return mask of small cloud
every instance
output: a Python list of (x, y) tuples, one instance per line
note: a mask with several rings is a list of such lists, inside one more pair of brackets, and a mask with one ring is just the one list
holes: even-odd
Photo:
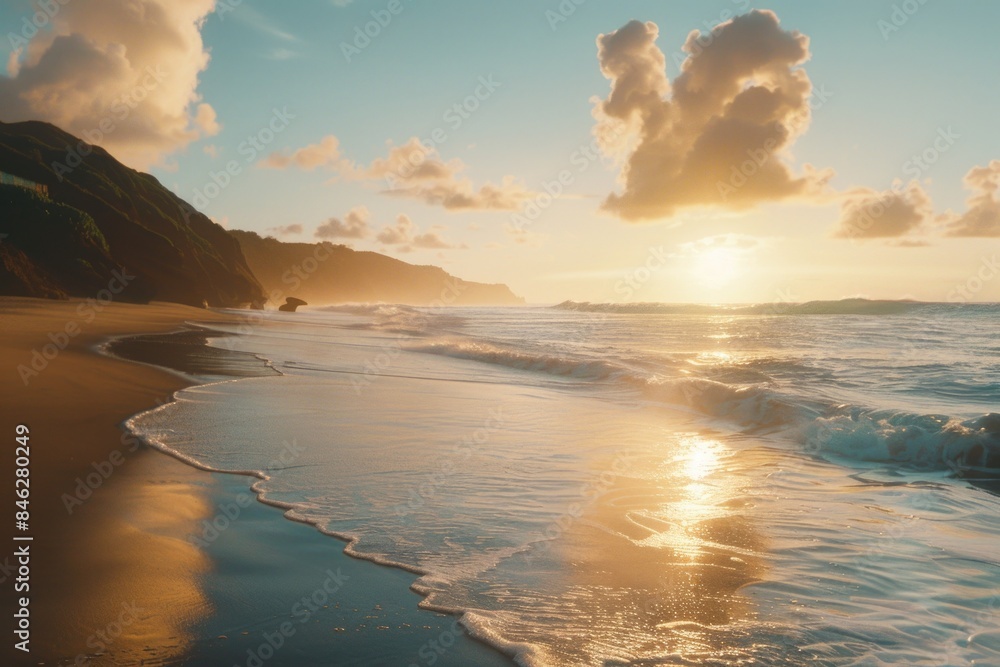
[(6, 70), (8, 78), (16, 78), (20, 69), (20, 58), (24, 48), (19, 48), (13, 49), (8, 56)]
[(304, 229), (303, 225), (297, 223), (284, 226), (279, 226), (267, 228), (266, 231), (272, 232), (279, 236), (283, 236), (298, 235), (303, 233)]
[(969, 171), (963, 179), (966, 189), (974, 192), (967, 201), (968, 209), (960, 215), (949, 212), (944, 218), (947, 223), (945, 235), (955, 237), (978, 237), (991, 238), (1000, 237), (1000, 173), (1000, 160), (993, 160), (985, 167), (976, 166)]
[(457, 247), (445, 241), (437, 232), (428, 232), (414, 237), (413, 242), (414, 247), (428, 249), (451, 249)]
[(286, 169), (294, 167), (306, 171), (311, 171), (318, 168), (335, 169), (341, 168), (342, 164), (338, 137), (329, 134), (316, 144), (311, 144), (295, 150), (291, 153), (283, 152), (275, 152), (270, 154), (258, 163), (259, 167), (271, 169)]
[(203, 151), (208, 155), (214, 159), (218, 157), (220, 150), (218, 146), (214, 144), (208, 144), (203, 147)]
[(905, 189), (898, 182), (889, 190), (880, 192), (869, 188), (857, 188), (845, 194), (841, 204), (840, 220), (834, 234), (835, 238), (852, 238), (865, 239), (901, 237), (917, 230), (934, 217), (932, 201), (918, 181), (911, 181)]
[(206, 103), (202, 103), (197, 106), (195, 118), (196, 125), (201, 129), (204, 136), (213, 136), (219, 133), (221, 126), (217, 120), (217, 115), (213, 107)]
[(433, 226), (425, 233), (420, 233), (416, 224), (406, 214), (400, 214), (397, 218), (396, 224), (392, 226), (385, 226), (375, 239), (388, 246), (399, 246), (401, 251), (407, 252), (415, 248), (424, 249), (450, 249), (461, 248), (466, 246), (457, 246), (445, 240), (438, 232), (444, 228), (438, 225)]
[(345, 238), (352, 238), (359, 239), (367, 237), (369, 233), (369, 222), (371, 215), (369, 210), (364, 205), (350, 210), (343, 220), (336, 218), (331, 218), (316, 229), (315, 236), (322, 239)]
[(389, 186), (384, 192), (396, 196), (412, 198), (450, 210), (518, 210), (535, 194), (516, 182), (513, 176), (505, 176), (500, 184), (486, 183), (477, 188), (470, 179), (462, 174), (468, 167), (460, 160), (454, 159), (445, 162), (434, 147), (425, 146), (416, 136), (400, 146), (390, 145), (387, 157), (374, 160), (368, 167), (357, 167), (345, 172), (345, 176), (358, 180), (383, 181)]
[(930, 247), (930, 243), (926, 241), (917, 239), (907, 239), (894, 239), (887, 242), (886, 245), (893, 247), (907, 248)]
[(401, 245), (409, 243), (417, 227), (408, 216), (402, 214), (397, 217), (397, 223), (393, 226), (387, 226), (375, 237), (378, 241), (387, 245)]
[(508, 235), (516, 244), (531, 247), (540, 247), (548, 236), (520, 228), (510, 223), (504, 223), (504, 230)]

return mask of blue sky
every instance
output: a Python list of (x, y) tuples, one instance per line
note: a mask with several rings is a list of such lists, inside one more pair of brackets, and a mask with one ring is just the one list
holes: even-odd
[[(295, 116), (259, 157), (278, 151), (286, 155), (334, 134), (343, 158), (365, 166), (414, 137), (427, 138), (440, 127), (448, 138), (436, 148), (442, 161), (460, 159), (475, 186), (509, 177), (535, 193), (571, 163), (576, 149), (591, 142), (595, 123), (592, 98), (606, 98), (610, 85), (598, 65), (596, 39), (636, 19), (656, 23), (669, 81), (676, 79), (681, 46), (691, 29), (707, 30), (754, 7), (773, 10), (785, 30), (808, 35), (811, 58), (802, 66), (820, 97), (806, 131), (789, 146), (793, 171), (807, 163), (837, 172), (828, 185), (838, 194), (857, 188), (887, 189), (894, 179), (909, 180), (904, 163), (930, 146), (945, 127), (958, 137), (919, 178), (936, 214), (965, 210), (964, 175), (1000, 157), (995, 115), (1000, 105), (1000, 45), (995, 38), (1000, 3), (897, 2), (874, 0), (838, 2), (611, 2), (606, 0), (478, 2), (399, 0), (400, 12), (348, 62), (343, 49), (390, 1), (284, 3), (248, 0), (216, 5), (199, 29), (209, 61), (196, 80), (195, 94), (213, 109), (221, 129), (163, 153), (146, 167), (166, 185), (191, 201), (231, 159), (240, 161), (240, 172), (202, 209), (226, 226), (260, 231), (299, 224), (304, 230), (283, 240), (314, 241), (313, 229), (362, 205), (369, 210), (367, 237), (338, 239), (357, 248), (382, 251), (410, 262), (436, 264), (467, 279), (507, 283), (533, 301), (621, 299), (620, 280), (645, 262), (652, 248), (664, 248), (673, 256), (632, 299), (676, 301), (772, 301), (787, 293), (802, 299), (853, 296), (944, 300), (976, 271), (997, 238), (946, 238), (931, 231), (916, 234), (905, 248), (892, 238), (856, 240), (831, 238), (842, 212), (840, 200), (762, 202), (743, 212), (692, 208), (667, 217), (635, 223), (598, 210), (604, 197), (619, 188), (620, 165), (607, 158), (593, 162), (532, 224), (529, 243), (518, 243), (504, 228), (516, 210), (451, 210), (415, 199), (384, 194), (381, 182), (345, 176), (329, 169), (267, 169), (245, 162), (238, 146), (267, 125), (277, 108)], [(375, 234), (403, 214), (421, 231), (433, 231), (455, 248), (411, 248), (381, 244)], [(475, 91), (482, 76), (500, 84), (457, 128), (444, 113)], [(29, 11), (27, 2), (7, 2), (0, 10), (4, 25), (17, 27)], [(698, 252), (745, 237), (754, 242), (698, 259)], [(1000, 300), (999, 279), (976, 292), (978, 300)], [(728, 280), (708, 280), (713, 261)], [(554, 24), (561, 5), (575, 11)]]

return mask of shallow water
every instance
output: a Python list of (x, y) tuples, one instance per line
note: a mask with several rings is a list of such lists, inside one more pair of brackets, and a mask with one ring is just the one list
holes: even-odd
[(530, 665), (712, 664), (937, 665), (1000, 664), (1000, 560), (997, 555), (1000, 500), (985, 489), (1000, 472), (1000, 365), (997, 360), (997, 306), (840, 303), (797, 308), (610, 307), (571, 303), (549, 308), (427, 310), (363, 306), (255, 316), (243, 336), (212, 342), (265, 356), (284, 376), (236, 380), (183, 390), (176, 402), (132, 419), (131, 426), (159, 447), (213, 469), (264, 472), (256, 488), (270, 502), (293, 508), (291, 516), (348, 540), (355, 555), (417, 571), (425, 607), (456, 612), (475, 635)]

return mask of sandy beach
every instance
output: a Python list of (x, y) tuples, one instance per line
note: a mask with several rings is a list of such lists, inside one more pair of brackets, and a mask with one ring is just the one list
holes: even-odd
[[(203, 472), (139, 443), (123, 432), (119, 424), (129, 416), (169, 400), (174, 391), (192, 383), (181, 374), (109, 356), (96, 349), (115, 336), (177, 332), (196, 323), (231, 321), (231, 316), (177, 305), (107, 305), (92, 316), (87, 303), (7, 298), (0, 300), (0, 358), (8, 378), (0, 387), (4, 424), (13, 450), (15, 426), (25, 423), (30, 429), (31, 464), (29, 529), (30, 543), (30, 655), (4, 645), (5, 664), (254, 664), (255, 655), (271, 664), (368, 664), (414, 660), (427, 640), (444, 635), (451, 651), (437, 664), (510, 664), (493, 651), (461, 636), (451, 617), (418, 610), (419, 596), (407, 589), (414, 576), (349, 558), (342, 553), (343, 544), (305, 525), (284, 520), (279, 511), (256, 502), (247, 477)], [(274, 373), (233, 353), (209, 348), (194, 362), (178, 357), (176, 347), (197, 345), (197, 334), (189, 331), (174, 338), (152, 335), (142, 346), (124, 338), (115, 351), (193, 372), (241, 375)], [(297, 600), (328, 595), (276, 655), (270, 657), (268, 640), (293, 613)], [(11, 587), (18, 566), (12, 548), (4, 554), (4, 617), (12, 618), (16, 602)], [(4, 457), (4, 479), (12, 479), (14, 458)], [(218, 533), (211, 531), (229, 511), (231, 518)]]
[[(31, 663), (109, 652), (125, 660), (146, 652), (170, 658), (185, 645), (184, 625), (207, 610), (193, 578), (209, 566), (204, 555), (184, 539), (192, 523), (209, 508), (195, 471), (125, 438), (118, 425), (125, 417), (170, 398), (172, 392), (186, 384), (179, 375), (100, 355), (93, 349), (114, 334), (177, 331), (186, 320), (217, 321), (224, 318), (207, 311), (176, 305), (105, 305), (100, 312), (83, 301), (60, 302), (7, 298), (0, 300), (0, 358), (7, 377), (0, 387), (4, 427), (12, 444), (17, 423), (30, 427), (31, 459), (30, 534)], [(13, 456), (4, 457), (5, 480), (13, 478)], [(14, 600), (8, 587), (2, 600), (8, 609)]]

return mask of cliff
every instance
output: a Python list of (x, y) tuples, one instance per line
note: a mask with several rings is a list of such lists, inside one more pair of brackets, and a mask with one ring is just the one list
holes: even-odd
[(290, 296), (304, 299), (313, 305), (352, 302), (382, 302), (415, 305), (516, 305), (525, 302), (505, 285), (468, 282), (452, 276), (439, 267), (414, 265), (374, 252), (356, 251), (341, 245), (326, 243), (285, 243), (270, 237), (263, 237), (253, 232), (235, 230), (230, 232), (239, 242), (250, 267), (266, 289), (276, 306)]
[(158, 300), (201, 306), (229, 307), (262, 302), (265, 293), (246, 263), (238, 243), (226, 231), (165, 188), (152, 176), (126, 167), (101, 148), (90, 145), (48, 123), (31, 121), (19, 123), (0, 123), (0, 171), (47, 186), (48, 194), (15, 185), (0, 185), (0, 294), (51, 297), (92, 297), (110, 285), (126, 285), (113, 296), (124, 301)]

